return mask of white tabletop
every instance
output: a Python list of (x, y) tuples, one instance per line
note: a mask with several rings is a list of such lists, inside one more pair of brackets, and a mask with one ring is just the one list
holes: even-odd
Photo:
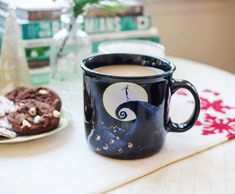
[[(59, 193), (63, 194), (72, 193), (80, 193), (91, 192), (93, 186), (97, 188), (102, 187), (102, 176), (106, 177), (111, 176), (113, 172), (118, 173), (118, 168), (111, 172), (103, 172), (103, 174), (98, 174), (94, 173), (95, 168), (106, 169), (113, 165), (120, 165), (123, 169), (131, 167), (131, 161), (123, 162), (104, 158), (93, 153), (87, 145), (83, 125), (83, 109), (82, 96), (79, 96), (77, 100), (66, 104), (72, 115), (72, 120), (69, 126), (61, 132), (45, 138), (29, 142), (16, 144), (0, 145), (0, 183), (1, 193), (6, 194), (30, 194), (34, 193), (43, 194)], [(235, 161), (235, 158), (229, 145), (234, 146), (234, 140), (233, 142), (225, 144), (215, 152), (211, 151), (203, 152), (200, 157), (195, 156), (189, 159), (180, 161), (174, 164), (157, 171), (145, 179), (141, 179), (113, 192), (124, 192), (129, 193), (131, 188), (134, 193), (144, 193), (144, 191), (151, 193), (175, 193), (173, 188), (178, 188), (177, 193), (181, 193), (179, 189), (183, 186), (181, 181), (186, 181), (183, 192), (184, 193), (234, 193), (235, 178), (235, 162), (223, 162), (221, 157)], [(196, 87), (220, 88), (220, 91), (228, 96), (235, 96), (234, 86), (235, 84), (235, 76), (226, 72), (197, 63), (181, 59), (172, 58), (177, 67), (175, 77), (183, 78), (192, 81)], [(208, 172), (208, 169), (199, 165), (198, 163), (204, 163), (210, 166), (210, 174), (203, 175), (204, 171)], [(95, 166), (91, 163), (95, 156), (100, 165)], [(183, 169), (184, 178), (180, 179), (177, 173)], [(223, 149), (227, 149), (226, 153), (231, 152), (229, 156), (222, 155)], [(108, 191), (117, 185), (113, 185), (110, 187), (106, 186)], [(91, 183), (88, 177), (92, 177), (95, 181)], [(80, 188), (90, 188), (90, 190), (80, 190)], [(195, 164), (199, 170), (193, 170)], [(81, 160), (81, 156), (85, 156), (86, 158)], [(188, 189), (187, 185), (194, 186)], [(210, 163), (206, 160), (214, 160)], [(218, 187), (217, 183), (223, 186)], [(124, 180), (120, 185), (125, 183)], [(219, 188), (223, 190), (215, 190)]]
[[(167, 194), (235, 194), (235, 188), (235, 140), (230, 140), (230, 141), (216, 146), (195, 155), (166, 166), (138, 179), (127, 183), (117, 188), (115, 188), (107, 193), (114, 194), (143, 194), (141, 193), (150, 194), (154, 193)], [(175, 58), (171, 58), (175, 63), (177, 67), (176, 76), (174, 77), (183, 77), (186, 79), (191, 80), (194, 76), (190, 77), (192, 73), (195, 73), (198, 78), (198, 82), (194, 80), (194, 84), (200, 84), (201, 80), (208, 80), (209, 83), (202, 84), (211, 87), (210, 82), (214, 80), (213, 88), (223, 88), (223, 92), (227, 95), (234, 95), (234, 86), (235, 76), (232, 74), (194, 62)], [(222, 72), (222, 77), (220, 77)]]
[(231, 141), (213, 148), (189, 158), (185, 159), (163, 168), (132, 182), (130, 182), (112, 190), (108, 193), (113, 194), (150, 194), (154, 193), (165, 194), (235, 194), (235, 157), (234, 153), (235, 147), (235, 140), (231, 140)]

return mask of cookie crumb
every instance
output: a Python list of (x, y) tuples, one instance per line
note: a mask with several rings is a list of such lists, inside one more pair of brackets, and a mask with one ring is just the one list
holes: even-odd
[(39, 94), (45, 95), (43, 94), (48, 94), (48, 91), (43, 89), (41, 89), (40, 91), (39, 89)]
[(15, 106), (16, 111), (19, 111), (21, 109), (20, 106), (16, 105)]
[(5, 128), (0, 127), (0, 136), (3, 136), (11, 139), (16, 137), (18, 135), (16, 133)]
[(37, 111), (35, 107), (31, 107), (28, 112), (30, 112), (28, 113), (32, 116), (35, 116), (37, 113)]
[(15, 106), (12, 108), (11, 108), (10, 112), (16, 112), (20, 109), (19, 106), (15, 105), (17, 106)]
[(59, 118), (61, 115), (61, 113), (59, 111), (55, 110), (53, 111), (53, 115), (55, 118)]
[(20, 108), (21, 108), (25, 106), (23, 103), (19, 103)]
[(41, 117), (38, 115), (34, 117), (34, 123), (38, 124), (41, 120)]
[(31, 124), (26, 120), (24, 120), (23, 119), (21, 128), (27, 127), (30, 128), (31, 126)]

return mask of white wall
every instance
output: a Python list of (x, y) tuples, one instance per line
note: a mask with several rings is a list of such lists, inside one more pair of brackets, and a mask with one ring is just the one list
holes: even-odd
[(235, 73), (235, 0), (168, 0), (166, 1), (162, 0), (152, 1), (153, 2), (146, 5), (146, 12), (153, 14), (153, 25), (159, 28), (162, 42), (166, 47), (168, 55), (172, 55), (186, 58), (213, 65), (232, 72)]

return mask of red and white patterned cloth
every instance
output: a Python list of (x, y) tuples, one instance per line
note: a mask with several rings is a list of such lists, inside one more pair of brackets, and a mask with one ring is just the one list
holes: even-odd
[[(226, 102), (224, 102), (223, 95), (217, 91), (214, 91), (210, 89), (205, 89), (200, 92), (200, 98), (201, 106), (200, 115), (198, 121), (196, 122), (196, 126), (200, 127), (201, 131), (201, 134), (206, 136), (213, 135), (217, 135), (219, 134), (227, 137), (227, 139), (231, 139), (235, 138), (235, 102), (234, 105), (226, 104)], [(185, 100), (190, 97), (190, 95), (182, 89), (177, 92), (177, 95), (185, 98)], [(188, 101), (188, 103), (192, 103), (192, 101)]]

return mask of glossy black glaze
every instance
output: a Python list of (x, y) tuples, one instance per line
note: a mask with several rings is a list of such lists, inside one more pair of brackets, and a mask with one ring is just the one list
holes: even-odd
[[(139, 55), (121, 54), (109, 54), (105, 55), (96, 55), (83, 60), (82, 65), (84, 72), (84, 104), (85, 124), (86, 134), (90, 147), (96, 152), (103, 155), (115, 158), (128, 159), (140, 158), (152, 155), (160, 150), (164, 143), (166, 135), (168, 131), (182, 132), (187, 130), (193, 126), (198, 116), (200, 107), (199, 99), (196, 90), (189, 82), (185, 81), (178, 82), (173, 79), (172, 75), (175, 69), (174, 65), (165, 59), (159, 59), (151, 57)], [(178, 88), (186, 88), (192, 93), (195, 99), (195, 110), (191, 118), (186, 122), (182, 124), (172, 123), (168, 115), (169, 105), (171, 96)], [(103, 99), (106, 90), (114, 85), (119, 83), (133, 86), (132, 90), (136, 87), (146, 92), (148, 101), (137, 100), (128, 98), (117, 106), (114, 111), (114, 115), (108, 112), (109, 108), (105, 107)], [(103, 66), (116, 64), (132, 64), (155, 67), (163, 70), (166, 72), (159, 75), (144, 77), (133, 77), (111, 76), (96, 72), (94, 69)], [(118, 90), (112, 90), (113, 92), (111, 100), (117, 100), (120, 91), (125, 95), (124, 91)], [(129, 116), (127, 110), (134, 111), (135, 119), (124, 121)]]

